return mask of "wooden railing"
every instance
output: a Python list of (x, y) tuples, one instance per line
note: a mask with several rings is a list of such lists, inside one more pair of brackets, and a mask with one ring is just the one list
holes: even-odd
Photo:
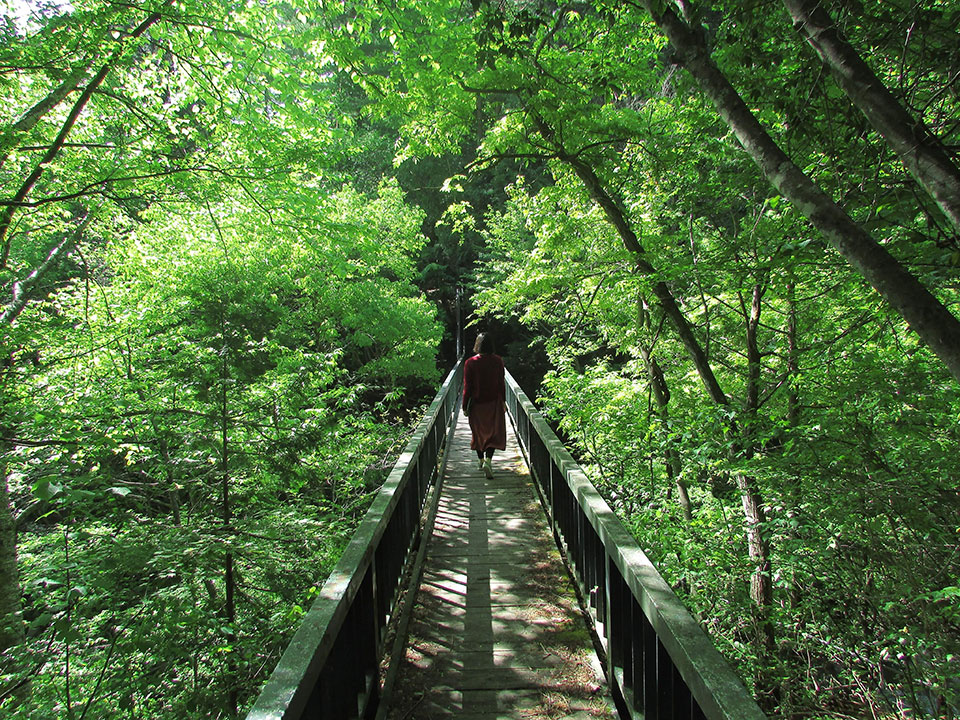
[(421, 516), (429, 489), (437, 476), (440, 454), (455, 424), (462, 385), (462, 360), (449, 374), (424, 417), (319, 594), (248, 715), (247, 720), (299, 720), (304, 717), (331, 720), (375, 717), (380, 697), (379, 661), (383, 654), (384, 632), (397, 602), (404, 565), (419, 536)]
[(553, 530), (592, 612), (597, 632), (606, 651), (608, 679), (621, 717), (651, 719), (763, 720), (764, 715), (745, 687), (589, 480), (511, 376), (507, 376), (507, 404)]

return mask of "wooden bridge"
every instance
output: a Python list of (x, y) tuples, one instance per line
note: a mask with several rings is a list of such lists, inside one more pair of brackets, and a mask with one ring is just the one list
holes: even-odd
[(326, 582), (248, 716), (248, 720), (492, 718), (643, 718), (647, 720), (760, 720), (764, 716), (742, 684), (508, 373), (507, 403), (511, 421), (507, 451), (495, 457), (493, 479), (484, 477), (469, 446), (469, 428), (459, 412), (462, 361), (451, 371), (335, 569)]

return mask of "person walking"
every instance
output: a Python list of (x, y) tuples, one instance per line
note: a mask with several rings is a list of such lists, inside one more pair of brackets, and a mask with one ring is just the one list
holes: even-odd
[(478, 468), (483, 470), (487, 478), (493, 478), (492, 461), (495, 450), (504, 450), (506, 445), (504, 364), (502, 358), (496, 354), (493, 338), (487, 333), (481, 333), (477, 338), (474, 348), (475, 355), (466, 360), (464, 370), (463, 403), (464, 412), (468, 417), (471, 430), (471, 449), (476, 450), (479, 461)]

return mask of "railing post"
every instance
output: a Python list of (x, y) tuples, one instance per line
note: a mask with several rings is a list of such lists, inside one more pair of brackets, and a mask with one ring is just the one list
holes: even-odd
[[(508, 404), (517, 434), (538, 483), (555, 538), (565, 550), (577, 583), (591, 600), (591, 612), (602, 627), (601, 643), (607, 648), (608, 681), (620, 711), (628, 717), (649, 720), (761, 720), (765, 717), (740, 681), (625, 528), (508, 373)], [(539, 453), (541, 446), (546, 456), (541, 464)]]
[(287, 648), (248, 715), (246, 720), (299, 720), (306, 718), (345, 720), (374, 717), (380, 702), (379, 666), (386, 623), (395, 609), (403, 567), (417, 539), (426, 495), (437, 468), (437, 455), (451, 423), (462, 376), (462, 360), (451, 370), (354, 535)]

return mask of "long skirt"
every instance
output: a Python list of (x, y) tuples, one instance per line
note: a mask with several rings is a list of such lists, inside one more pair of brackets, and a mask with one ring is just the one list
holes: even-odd
[(472, 432), (471, 449), (482, 451), (489, 449), (495, 449), (504, 450), (506, 445), (506, 430), (504, 408), (502, 400), (479, 403), (474, 402), (470, 408), (469, 422)]

